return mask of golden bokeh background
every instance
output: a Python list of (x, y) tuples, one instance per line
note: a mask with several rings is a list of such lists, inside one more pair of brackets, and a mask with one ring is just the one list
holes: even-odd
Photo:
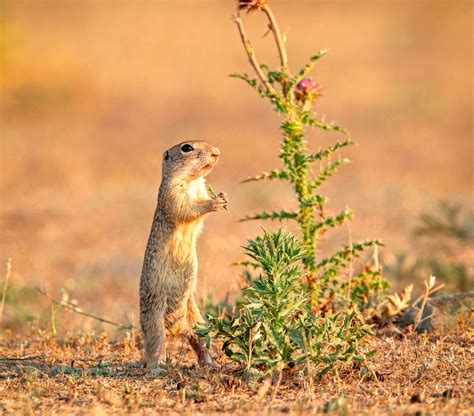
[[(4, 320), (11, 327), (24, 320), (49, 317), (49, 301), (29, 289), (39, 286), (57, 298), (62, 287), (85, 309), (116, 320), (137, 320), (138, 282), (161, 174), (161, 155), (166, 148), (187, 138), (202, 138), (222, 149), (221, 162), (208, 179), (215, 190), (228, 192), (230, 213), (220, 212), (209, 217), (199, 244), (200, 273), (199, 294), (214, 293), (218, 299), (238, 287), (239, 270), (229, 264), (241, 257), (240, 246), (259, 231), (260, 223), (237, 222), (243, 215), (267, 209), (292, 207), (291, 191), (282, 183), (239, 184), (243, 178), (278, 166), (279, 119), (269, 106), (242, 82), (226, 76), (233, 72), (251, 72), (231, 17), (236, 5), (231, 0), (119, 1), (3, 1), (0, 51), (2, 56), (0, 218), (0, 263), (3, 276), (7, 258), (12, 257), (13, 267), (9, 285), (18, 292), (15, 303), (7, 303)], [(324, 96), (318, 101), (317, 112), (347, 127), (360, 145), (343, 153), (353, 160), (323, 187), (334, 211), (349, 205), (357, 214), (350, 226), (328, 235), (320, 249), (324, 252), (349, 239), (381, 238), (386, 245), (384, 257), (388, 263), (398, 250), (410, 250), (410, 231), (418, 215), (441, 199), (473, 206), (472, 75), (472, 3), (468, 1), (315, 1), (270, 1), (282, 29), (287, 33), (290, 67), (297, 71), (315, 51), (327, 48), (331, 52), (317, 64), (313, 76), (324, 88)], [(265, 36), (265, 20), (257, 14), (244, 18), (262, 63), (278, 64), (271, 36)], [(308, 141), (312, 149), (335, 140), (335, 136), (311, 130)], [(84, 320), (85, 325), (96, 326), (95, 322)]]

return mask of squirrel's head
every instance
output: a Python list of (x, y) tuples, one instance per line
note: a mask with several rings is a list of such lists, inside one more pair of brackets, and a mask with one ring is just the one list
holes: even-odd
[(177, 178), (190, 181), (206, 176), (210, 173), (217, 162), (220, 155), (219, 149), (203, 141), (197, 140), (190, 140), (178, 144), (165, 151), (163, 155), (163, 160), (162, 169), (163, 177)]

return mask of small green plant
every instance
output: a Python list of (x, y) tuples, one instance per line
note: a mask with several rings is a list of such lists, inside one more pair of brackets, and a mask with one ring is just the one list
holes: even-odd
[[(284, 38), (266, 0), (239, 1), (239, 10), (260, 11), (266, 15), (280, 58), (280, 65), (276, 70), (258, 62), (255, 52), (247, 36), (240, 13), (234, 17), (240, 36), (256, 78), (243, 74), (231, 75), (246, 82), (262, 97), (269, 100), (275, 111), (282, 117), (280, 155), (282, 167), (247, 179), (247, 181), (280, 180), (288, 182), (293, 190), (298, 208), (293, 211), (285, 209), (248, 216), (244, 220), (288, 220), (297, 222), (300, 233), (299, 237), (279, 231), (275, 233), (266, 232), (248, 243), (244, 249), (250, 260), (241, 263), (249, 268), (244, 273), (248, 286), (244, 289), (232, 315), (208, 316), (208, 322), (196, 330), (209, 346), (211, 338), (222, 340), (225, 354), (240, 365), (245, 372), (278, 373), (280, 381), (283, 369), (305, 364), (308, 372), (315, 368), (321, 377), (339, 363), (367, 360), (361, 347), (363, 340), (372, 332), (364, 322), (366, 318), (383, 318), (384, 293), (388, 283), (381, 275), (377, 254), (373, 263), (357, 269), (355, 262), (369, 246), (377, 253), (378, 239), (349, 244), (329, 257), (321, 258), (317, 256), (321, 238), (329, 229), (338, 227), (352, 218), (352, 211), (347, 208), (334, 215), (327, 211), (328, 198), (320, 193), (320, 186), (349, 160), (334, 156), (340, 149), (354, 144), (345, 129), (333, 123), (327, 123), (312, 111), (312, 107), (321, 95), (321, 89), (308, 74), (326, 51), (316, 53), (305, 67), (294, 74), (289, 69)], [(306, 135), (308, 127), (316, 127), (324, 131), (345, 135), (343, 139), (328, 147), (312, 151), (308, 147)]]
[(434, 214), (426, 212), (419, 215), (419, 223), (413, 231), (413, 236), (418, 238), (429, 237), (436, 237), (442, 239), (452, 239), (463, 244), (474, 245), (474, 214), (470, 213), (459, 204), (450, 203), (446, 201), (439, 201), (438, 206), (438, 211)]
[[(359, 257), (364, 249), (382, 245), (379, 240), (369, 240), (348, 245), (329, 258), (317, 259), (318, 249), (322, 238), (330, 229), (338, 227), (353, 218), (353, 212), (347, 208), (332, 215), (327, 208), (328, 198), (320, 192), (321, 186), (342, 166), (348, 163), (348, 159), (336, 156), (339, 150), (354, 144), (346, 129), (334, 123), (326, 123), (324, 118), (313, 112), (312, 108), (321, 96), (321, 88), (309, 75), (316, 63), (326, 54), (326, 50), (319, 51), (311, 57), (305, 67), (294, 73), (290, 71), (285, 46), (286, 38), (281, 33), (270, 6), (266, 0), (254, 0), (250, 1), (239, 1), (239, 13), (234, 18), (244, 47), (256, 77), (238, 73), (231, 76), (244, 80), (262, 97), (269, 100), (275, 111), (280, 114), (282, 138), (280, 145), (280, 156), (282, 167), (247, 179), (246, 181), (279, 180), (289, 182), (298, 205), (296, 210), (283, 209), (278, 211), (264, 212), (245, 217), (244, 220), (286, 220), (298, 222), (304, 255), (303, 260), (312, 302), (315, 308), (323, 306), (328, 307), (327, 299), (335, 300), (331, 304), (345, 303), (343, 298), (363, 309), (376, 307), (388, 283), (381, 275), (379, 267), (367, 267), (348, 282), (340, 277), (351, 267), (355, 258)], [(259, 63), (251, 43), (247, 36), (240, 11), (254, 12), (261, 11), (267, 18), (269, 28), (275, 40), (280, 62), (278, 68), (271, 68), (267, 65)], [(341, 135), (342, 139), (327, 147), (311, 151), (306, 138), (309, 127), (315, 127), (325, 132)]]
[(386, 270), (389, 275), (398, 280), (412, 280), (417, 278), (421, 279), (428, 274), (436, 275), (439, 280), (446, 284), (445, 288), (464, 292), (474, 289), (473, 264), (471, 260), (474, 247), (474, 216), (472, 212), (458, 204), (451, 203), (446, 201), (440, 201), (437, 205), (437, 209), (423, 212), (419, 215), (417, 223), (411, 233), (414, 243), (410, 253), (404, 252), (397, 253), (393, 261), (387, 265)]
[(259, 274), (249, 281), (250, 286), (244, 289), (238, 309), (233, 316), (209, 316), (209, 322), (197, 330), (197, 334), (204, 338), (209, 346), (211, 338), (223, 340), (222, 349), (229, 358), (239, 363), (245, 372), (257, 371), (263, 374), (280, 372), (284, 369), (310, 363), (321, 377), (339, 363), (347, 363), (353, 361), (366, 361), (366, 356), (360, 347), (360, 342), (372, 332), (369, 327), (361, 322), (355, 310), (337, 313), (315, 314), (310, 307), (309, 294), (303, 284), (301, 277), (304, 270), (305, 252), (299, 240), (293, 235), (280, 230), (275, 233), (264, 231), (263, 236), (250, 240), (244, 249), (254, 269)]

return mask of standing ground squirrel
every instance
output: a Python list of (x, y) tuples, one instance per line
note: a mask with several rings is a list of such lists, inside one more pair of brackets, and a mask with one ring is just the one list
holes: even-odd
[(205, 178), (212, 170), (220, 155), (219, 149), (203, 141), (187, 141), (174, 146), (163, 154), (162, 181), (159, 189), (157, 205), (145, 253), (140, 283), (140, 322), (144, 337), (145, 357), (147, 368), (156, 367), (163, 349), (166, 329), (170, 335), (187, 335), (190, 344), (196, 353), (201, 366), (213, 364), (209, 353), (195, 335), (193, 329), (194, 324), (203, 320), (194, 298), (197, 272), (196, 240), (202, 229), (204, 216), (208, 213), (224, 209), (228, 201), (225, 193), (221, 192), (214, 198), (210, 197), (205, 185)]

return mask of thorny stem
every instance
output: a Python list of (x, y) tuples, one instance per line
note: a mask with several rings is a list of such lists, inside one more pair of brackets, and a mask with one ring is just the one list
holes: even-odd
[(305, 247), (306, 256), (304, 261), (308, 269), (312, 271), (315, 265), (314, 262), (316, 249), (315, 245), (316, 241), (316, 235), (313, 231), (315, 223), (313, 212), (314, 208), (306, 203), (311, 194), (308, 188), (308, 183), (307, 179), (309, 172), (309, 166), (298, 155), (305, 153), (305, 144), (302, 124), (295, 120), (293, 129), (290, 134), (285, 133), (284, 146), (290, 146), (290, 143), (298, 143), (298, 149), (295, 149), (295, 155), (287, 162), (291, 163), (295, 178), (293, 182), (293, 186), (298, 198), (299, 206), (299, 211), (297, 219), (301, 229), (304, 249)]
[(236, 24), (241, 38), (242, 43), (245, 49), (249, 59), (250, 63), (254, 69), (258, 77), (267, 90), (270, 95), (275, 95), (276, 92), (265, 76), (256, 58), (254, 50), (249, 40), (246, 35), (242, 20), (239, 16), (233, 16), (233, 20)]
[[(295, 97), (295, 88), (297, 84), (314, 66), (314, 58), (299, 74), (296, 78), (292, 78), (288, 68), (288, 60), (285, 43), (274, 15), (268, 4), (258, 2), (259, 8), (266, 16), (278, 50), (281, 66), (280, 71), (276, 71), (277, 76), (266, 75), (258, 62), (253, 48), (245, 32), (244, 26), (239, 14), (233, 17), (239, 31), (242, 43), (247, 53), (250, 62), (257, 76), (263, 84), (267, 91), (267, 95), (273, 103), (277, 103), (277, 111), (281, 113), (284, 119), (282, 126), (283, 132), (282, 150), (280, 156), (286, 167), (287, 172), (285, 179), (289, 179), (296, 194), (299, 207), (297, 215), (293, 217), (299, 224), (301, 232), (302, 241), (306, 254), (304, 261), (307, 271), (313, 273), (316, 269), (315, 258), (320, 237), (324, 234), (325, 230), (319, 227), (324, 221), (326, 216), (322, 205), (312, 201), (314, 188), (311, 179), (312, 171), (307, 157), (308, 151), (304, 135), (305, 126), (309, 124), (306, 120), (311, 102), (298, 103)], [(272, 173), (255, 177), (248, 180), (258, 180), (272, 177)], [(319, 215), (320, 221), (315, 218), (315, 212)], [(282, 88), (276, 88), (274, 82)], [(245, 219), (256, 219), (252, 216)], [(275, 177), (279, 177), (277, 172)]]
[(263, 12), (265, 13), (268, 19), (270, 24), (270, 28), (273, 33), (276, 42), (280, 57), (281, 66), (286, 70), (288, 69), (288, 62), (287, 55), (282, 36), (280, 31), (276, 20), (270, 8), (266, 3), (262, 7)]
[[(300, 225), (302, 233), (303, 243), (306, 253), (305, 264), (309, 270), (314, 270), (314, 260), (316, 249), (316, 234), (312, 231), (315, 223), (313, 213), (314, 207), (306, 205), (306, 202), (310, 196), (311, 192), (308, 186), (308, 181), (309, 167), (304, 158), (296, 157), (291, 157), (286, 160), (286, 164), (293, 172), (295, 176), (293, 183), (295, 191), (298, 196), (299, 208), (297, 219)], [(306, 147), (304, 139), (303, 124), (301, 120), (301, 111), (294, 105), (292, 93), (286, 87), (286, 80), (282, 80), (282, 97), (288, 104), (286, 119), (293, 125), (292, 132), (285, 132), (285, 137), (283, 141), (283, 147), (288, 146), (289, 154), (293, 153), (295, 149), (291, 150), (292, 143), (297, 143), (297, 152), (300, 156), (305, 153)], [(276, 95), (276, 91), (270, 83), (258, 63), (255, 53), (247, 36), (240, 16), (234, 16), (234, 21), (238, 28), (242, 43), (247, 53), (250, 62), (258, 77), (264, 85), (270, 95)], [(269, 6), (265, 4), (261, 8), (268, 18), (270, 30), (272, 31), (279, 54), (283, 72), (289, 77), (287, 55), (284, 43), (276, 20)]]

